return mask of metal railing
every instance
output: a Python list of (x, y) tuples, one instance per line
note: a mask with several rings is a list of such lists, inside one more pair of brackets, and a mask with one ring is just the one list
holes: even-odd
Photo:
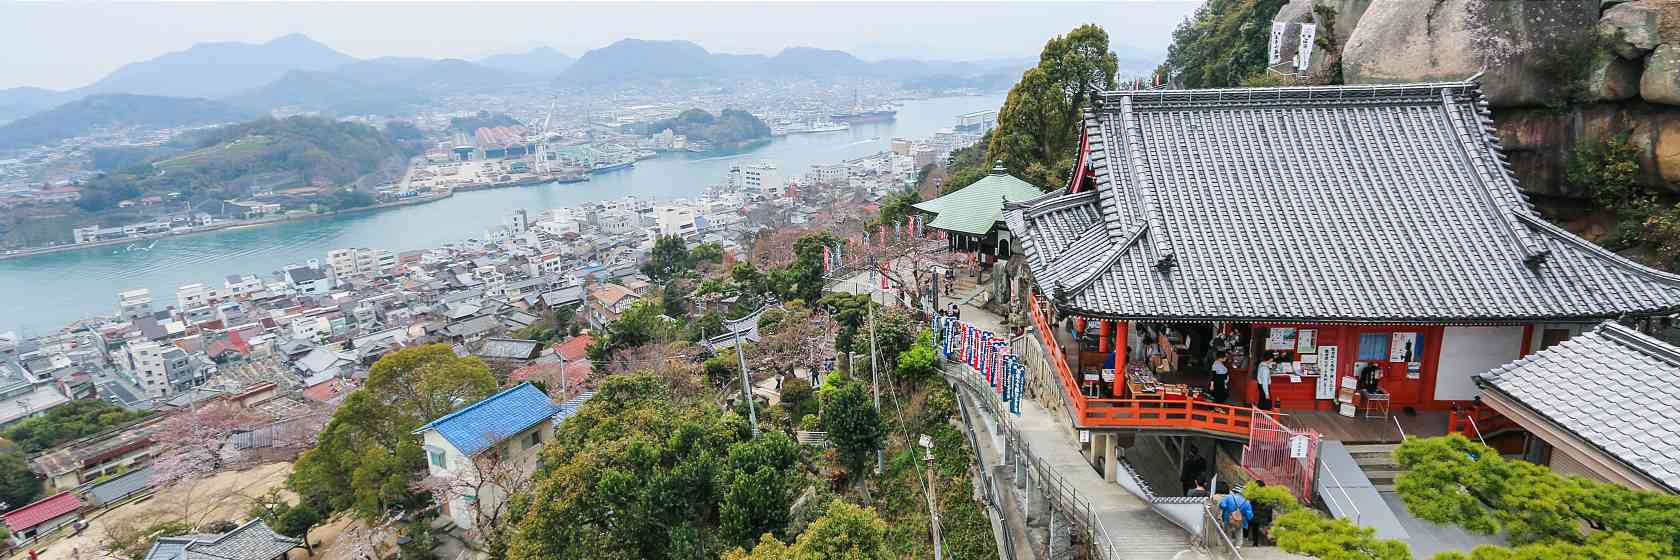
[(1017, 560), (1015, 555), (1014, 536), (1008, 525), (1008, 515), (1004, 508), (995, 479), (985, 465), (977, 437), (974, 432), (975, 423), (970, 416), (969, 407), (960, 400), (958, 408), (964, 420), (965, 432), (969, 440), (970, 447), (974, 450), (980, 486), (984, 489), (986, 504), (998, 518), (1003, 526), (1000, 534), (1003, 544), (1000, 550), (1000, 558), (1007, 560)]
[(1347, 491), (1345, 486), (1335, 474), (1334, 469), (1328, 468), (1324, 468), (1323, 473), (1329, 476), (1336, 489), (1341, 495), (1341, 499), (1337, 500), (1335, 494), (1330, 492), (1322, 493), (1320, 497), (1324, 499), (1327, 506), (1333, 503), (1345, 504), (1346, 509), (1352, 513), (1352, 518), (1355, 525), (1360, 525), (1362, 519), (1362, 515), (1359, 509)]
[(948, 363), (966, 372), (958, 373), (944, 372), (946, 376), (981, 397), (974, 400), (983, 404), (1004, 432), (1007, 446), (1015, 450), (1018, 461), (1024, 461), (1031, 472), (1028, 476), (1036, 475), (1053, 502), (1049, 507), (1058, 508), (1065, 514), (1064, 518), (1069, 519), (1084, 530), (1091, 557), (1103, 560), (1122, 560), (1120, 554), (1113, 544), (1115, 540), (1094, 512), (1090, 500), (1080, 495), (1072, 484), (1056, 472), (1045, 462), (1032, 453), (1030, 446), (1006, 413), (1001, 411), (994, 392), (988, 387), (979, 384), (979, 376), (974, 374), (965, 364)]

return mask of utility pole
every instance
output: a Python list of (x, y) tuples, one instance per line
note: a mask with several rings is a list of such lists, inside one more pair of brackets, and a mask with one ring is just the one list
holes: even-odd
[[(876, 344), (874, 310), (874, 301), (872, 297), (871, 303), (868, 307), (868, 318), (870, 334), (870, 344), (872, 379), (874, 395), (874, 405), (879, 418), (880, 408), (880, 394), (878, 374), (878, 355)], [(877, 463), (876, 472), (877, 476), (884, 471), (884, 451), (878, 446), (877, 453)]]
[[(735, 331), (734, 335), (737, 354), (740, 368), (743, 387), (743, 392), (749, 408), (749, 416), (752, 433), (755, 438), (760, 434), (756, 418), (756, 407), (751, 390), (750, 380), (747, 371), (747, 366), (742, 346), (744, 342), (739, 331)], [(877, 409), (878, 407), (878, 392), (877, 394)]]
[(934, 459), (932, 453), (933, 441), (928, 435), (922, 434), (919, 439), (919, 443), (926, 451), (925, 460), (926, 464), (927, 490), (928, 505), (930, 516), (930, 529), (932, 534), (934, 549), (934, 560), (942, 560), (942, 529), (938, 506)]

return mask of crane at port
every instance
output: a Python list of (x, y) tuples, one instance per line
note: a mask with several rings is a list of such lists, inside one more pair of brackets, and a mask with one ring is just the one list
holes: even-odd
[(557, 104), (558, 96), (551, 98), (551, 102), (542, 123), (537, 149), (535, 170), (541, 174), (551, 174), (552, 170), (548, 154), (547, 145), (551, 122)]

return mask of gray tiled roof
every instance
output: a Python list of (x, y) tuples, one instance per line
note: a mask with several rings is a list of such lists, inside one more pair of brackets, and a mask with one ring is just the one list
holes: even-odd
[(1481, 384), (1508, 396), (1607, 453), (1647, 475), (1673, 492), (1680, 492), (1680, 407), (1680, 386), (1673, 381), (1680, 377), (1680, 349), (1618, 324), (1606, 322), (1596, 329), (1494, 369), (1481, 377)]
[(279, 535), (259, 520), (252, 520), (227, 533), (219, 535), (189, 535), (160, 538), (146, 556), (146, 560), (274, 560), (283, 556), (291, 549), (302, 546), (302, 540)]
[(88, 493), (91, 504), (97, 506), (102, 506), (145, 490), (152, 486), (151, 478), (155, 470), (150, 465), (88, 488)]
[(1077, 314), (1121, 318), (1363, 321), (1470, 321), (1609, 318), (1626, 314), (1654, 314), (1680, 310), (1680, 278), (1640, 266), (1544, 222), (1532, 209), (1509, 174), (1478, 87), (1468, 82), (1412, 85), (1108, 92), (1087, 115), (1093, 189), (1067, 195), (1065, 189), (1026, 203), (1011, 203), (1005, 219), (1022, 240), (1027, 261), (1040, 286)]

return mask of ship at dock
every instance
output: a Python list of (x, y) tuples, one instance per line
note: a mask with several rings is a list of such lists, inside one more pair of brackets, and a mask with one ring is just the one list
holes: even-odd
[(604, 173), (633, 167), (635, 163), (635, 159), (627, 159), (619, 161), (603, 161), (593, 164), (590, 169), (589, 173), (594, 174)]
[(830, 120), (836, 123), (845, 123), (849, 124), (883, 122), (890, 122), (895, 120), (897, 111), (889, 105), (870, 109), (860, 108), (847, 112), (830, 115)]

